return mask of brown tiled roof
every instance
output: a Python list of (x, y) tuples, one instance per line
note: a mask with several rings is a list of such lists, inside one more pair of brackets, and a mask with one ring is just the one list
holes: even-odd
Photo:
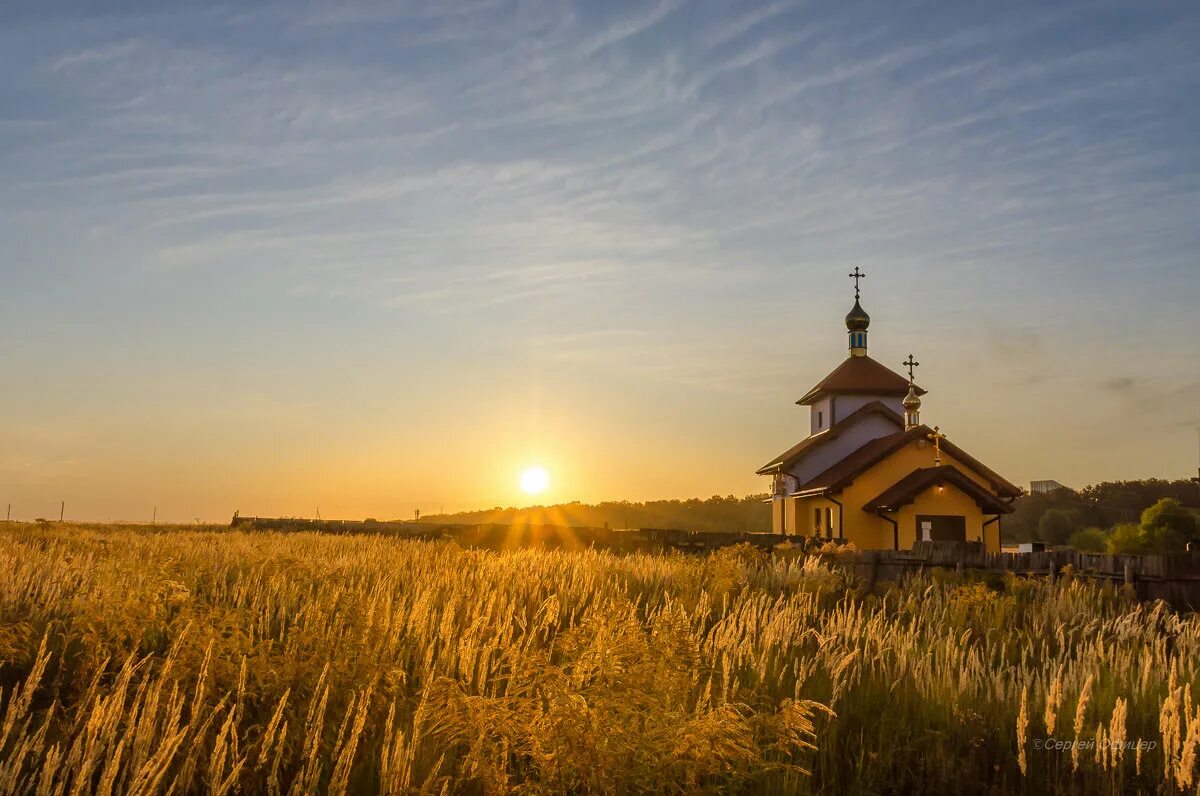
[[(927, 437), (933, 431), (927, 426), (921, 425), (907, 431), (875, 439), (800, 486), (797, 494), (802, 495), (841, 490), (860, 475), (891, 454), (916, 440)], [(1022, 494), (1022, 490), (1001, 477), (957, 446), (943, 438), (940, 443), (941, 449), (989, 482), (999, 497), (1015, 497)]]
[(1001, 497), (1013, 498), (1023, 496), (1024, 490), (1008, 481), (973, 457), (958, 446), (948, 440), (943, 438), (940, 443), (941, 448), (957, 460), (963, 463), (990, 482), (995, 492)]
[(1005, 502), (951, 465), (917, 469), (891, 486), (882, 493), (866, 503), (862, 508), (868, 512), (893, 511), (911, 502), (924, 491), (935, 484), (946, 484), (954, 486), (976, 502), (979, 507), (987, 512), (1000, 514), (1012, 512), (1013, 508)]
[(903, 418), (880, 401), (872, 401), (855, 410), (826, 431), (810, 436), (769, 462), (756, 472), (760, 475), (771, 474), (791, 465), (803, 454), (838, 436), (861, 420), (872, 415), (879, 415), (895, 422), (897, 426), (903, 427)]
[(799, 487), (797, 494), (814, 493), (839, 490), (850, 484), (855, 478), (895, 451), (912, 441), (920, 438), (923, 427), (917, 427), (906, 432), (901, 432), (872, 440)]
[[(807, 405), (828, 394), (867, 394), (903, 396), (907, 394), (909, 383), (907, 379), (867, 356), (851, 356), (843, 362), (795, 403), (802, 405)], [(917, 386), (917, 395), (923, 395), (926, 391)]]

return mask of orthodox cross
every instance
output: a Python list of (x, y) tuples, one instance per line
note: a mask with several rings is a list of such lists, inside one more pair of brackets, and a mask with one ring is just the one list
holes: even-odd
[(860, 298), (859, 291), (859, 279), (866, 277), (865, 273), (860, 272), (860, 269), (856, 265), (855, 271), (847, 275), (855, 281), (855, 296), (856, 300)]
[(914, 370), (920, 363), (915, 361), (913, 355), (910, 353), (907, 360), (901, 364), (908, 368), (910, 382), (914, 382)]
[(945, 435), (940, 432), (940, 426), (935, 426), (932, 433), (926, 437), (934, 442), (935, 450), (935, 466), (941, 466), (940, 449), (940, 441), (945, 439)]

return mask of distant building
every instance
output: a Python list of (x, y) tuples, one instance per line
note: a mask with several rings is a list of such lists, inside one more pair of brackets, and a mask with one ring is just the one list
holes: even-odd
[(1011, 500), (1024, 492), (946, 439), (939, 429), (920, 424), (921, 389), (913, 380), (916, 363), (910, 354), (908, 379), (867, 356), (867, 331), (870, 318), (860, 305), (857, 281), (862, 275), (855, 268), (855, 304), (846, 318), (850, 356), (796, 402), (810, 409), (810, 434), (757, 471), (773, 479), (772, 505), (774, 533), (844, 540), (864, 549), (910, 549), (916, 541), (980, 541), (992, 553), (1000, 550), (999, 517), (1012, 511)]
[(1036, 480), (1030, 482), (1030, 494), (1043, 494), (1052, 492), (1059, 489), (1070, 489), (1056, 480)]

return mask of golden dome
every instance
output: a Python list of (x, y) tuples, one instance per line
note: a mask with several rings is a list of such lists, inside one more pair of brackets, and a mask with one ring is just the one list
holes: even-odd
[(862, 307), (856, 297), (854, 308), (847, 315), (845, 321), (848, 330), (852, 332), (862, 332), (867, 330), (870, 322), (870, 317)]
[(902, 405), (904, 409), (910, 412), (918, 410), (921, 405), (921, 401), (916, 391), (915, 385), (910, 383), (909, 391), (902, 401)]

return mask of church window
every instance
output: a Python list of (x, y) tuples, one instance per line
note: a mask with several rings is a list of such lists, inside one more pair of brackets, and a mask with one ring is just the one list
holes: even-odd
[(821, 528), (821, 508), (814, 508), (814, 529), (819, 532)]
[(823, 411), (818, 411), (818, 428), (823, 428)]

